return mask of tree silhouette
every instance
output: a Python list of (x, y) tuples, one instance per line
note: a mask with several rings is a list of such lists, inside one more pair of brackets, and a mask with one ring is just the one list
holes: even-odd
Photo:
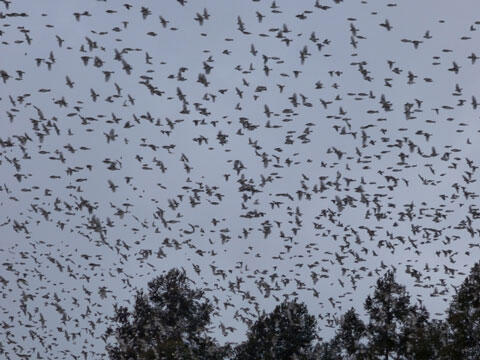
[(340, 321), (340, 326), (336, 333), (335, 339), (335, 343), (339, 350), (339, 356), (344, 359), (364, 359), (366, 350), (365, 343), (367, 332), (366, 326), (352, 307), (342, 317)]
[(469, 275), (460, 286), (449, 307), (447, 314), (447, 320), (449, 327), (449, 336), (450, 340), (448, 345), (449, 355), (454, 358), (463, 359), (480, 359), (480, 261), (473, 266)]
[(315, 345), (313, 350), (312, 359), (317, 360), (342, 360), (341, 353), (341, 349), (338, 343), (338, 339), (335, 337), (328, 341), (320, 342)]
[(382, 278), (378, 279), (376, 285), (373, 296), (368, 295), (364, 306), (369, 318), (367, 329), (369, 336), (369, 350), (371, 355), (376, 356), (381, 356), (386, 360), (395, 355), (397, 358), (406, 355), (407, 351), (404, 331), (404, 327), (409, 317), (410, 312), (414, 310), (410, 305), (409, 296), (404, 287), (395, 281), (394, 271), (389, 270)]
[(215, 360), (223, 359), (229, 351), (228, 347), (220, 347), (207, 333), (207, 327), (210, 322), (210, 317), (213, 307), (208, 300), (203, 298), (203, 291), (190, 288), (185, 272), (177, 269), (172, 269), (165, 275), (159, 276), (148, 283), (148, 295), (139, 290), (136, 295), (134, 308), (131, 312), (125, 307), (119, 307), (115, 305), (115, 316), (113, 317), (116, 327), (107, 329), (107, 335), (115, 335), (116, 345), (107, 345), (107, 351), (111, 360), (193, 359)]
[(429, 320), (429, 313), (423, 305), (415, 305), (410, 308), (410, 311), (405, 321), (400, 338), (400, 348), (404, 350), (403, 354), (406, 359), (416, 359), (421, 360), (436, 359), (440, 358), (441, 349), (444, 347), (442, 340), (444, 332), (442, 332), (444, 327), (442, 322), (437, 322), (431, 323)]
[(315, 339), (316, 321), (313, 315), (309, 315), (305, 304), (294, 301), (284, 302), (276, 306), (272, 313), (268, 314), (263, 313), (260, 317), (251, 327), (248, 331), (247, 340), (235, 349), (236, 354), (235, 360), (251, 360), (255, 359), (276, 360), (309, 359), (312, 351), (312, 341)]
[(114, 326), (107, 329), (107, 335), (115, 337), (115, 343), (107, 345), (106, 349), (111, 360), (155, 360), (160, 359), (219, 360), (223, 359), (246, 360), (386, 360), (450, 360), (455, 359), (480, 360), (480, 263), (476, 263), (470, 274), (460, 286), (449, 307), (447, 320), (430, 320), (428, 311), (421, 303), (411, 304), (409, 295), (404, 286), (396, 283), (394, 271), (389, 271), (378, 279), (372, 295), (368, 296), (364, 304), (368, 320), (364, 322), (353, 307), (341, 317), (334, 337), (330, 340), (313, 344), (313, 340), (317, 338), (315, 317), (309, 314), (306, 305), (295, 300), (282, 302), (270, 313), (263, 312), (247, 331), (247, 339), (233, 348), (229, 345), (221, 346), (207, 334), (213, 307), (200, 289), (191, 289), (186, 273), (177, 269), (170, 270), (167, 274), (159, 276), (148, 283), (148, 293), (137, 291), (134, 308), (130, 311), (125, 307), (115, 305)]

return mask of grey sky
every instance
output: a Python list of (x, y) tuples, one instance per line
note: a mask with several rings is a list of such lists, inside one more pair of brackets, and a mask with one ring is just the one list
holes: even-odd
[[(16, 353), (64, 359), (64, 351), (97, 359), (104, 350), (105, 317), (112, 313), (113, 303), (133, 300), (134, 288), (144, 288), (149, 280), (174, 266), (182, 266), (199, 287), (208, 288), (207, 296), (220, 302), (212, 333), (221, 341), (242, 342), (246, 328), (234, 312), (254, 320), (255, 305), (269, 312), (287, 294), (307, 303), (310, 312), (319, 317), (320, 336), (330, 338), (332, 322), (352, 305), (359, 310), (378, 275), (394, 265), (399, 280), (432, 311), (432, 317), (441, 317), (452, 294), (478, 257), (477, 181), (479, 117), (471, 99), (478, 96), (479, 65), (467, 57), (479, 51), (475, 1), (401, 1), (393, 7), (382, 1), (324, 1), (327, 11), (314, 6), (314, 1), (276, 1), (277, 10), (270, 1), (188, 1), (185, 6), (171, 0), (134, 2), (129, 10), (121, 2), (75, 1), (18, 2), (0, 10), (5, 14), (27, 12), (28, 17), (5, 16), (1, 21), (0, 69), (10, 76), (1, 82), (2, 143), (14, 145), (0, 147), (0, 276), (9, 283), (2, 286), (0, 322), (5, 328), (0, 342), (13, 360)], [(106, 230), (105, 241), (87, 225), (94, 214)], [(114, 53), (125, 49), (122, 59), (132, 67), (129, 75)], [(194, 18), (206, 8), (210, 16), (201, 26)], [(240, 191), (242, 178), (260, 192)], [(238, 330), (223, 337), (220, 321)], [(183, 113), (178, 87), (185, 96), (189, 113)], [(111, 291), (104, 300), (97, 293), (101, 286)], [(380, 103), (382, 95), (393, 111), (385, 111)], [(305, 45), (309, 54), (301, 65), (300, 54)], [(209, 83), (207, 87), (196, 80), (203, 73)], [(250, 212), (264, 215), (253, 219), (241, 216)], [(148, 8), (152, 14), (142, 19), (141, 7)], [(421, 275), (417, 283), (409, 270), (416, 269)], [(217, 135), (228, 135), (226, 144), (220, 145)], [(406, 104), (411, 104), (411, 119), (404, 114)], [(262, 283), (274, 288), (267, 298)], [(147, 259), (141, 260), (144, 249), (153, 251)], [(118, 137), (107, 143), (111, 128)], [(162, 91), (160, 96), (152, 94), (147, 86)], [(193, 141), (202, 136), (208, 138), (208, 144)], [(90, 13), (76, 21), (73, 13)], [(157, 209), (162, 209), (167, 225), (163, 224)], [(312, 282), (311, 271), (319, 274), (318, 282)], [(379, 25), (389, 19), (391, 31)], [(245, 166), (237, 172), (234, 167), (237, 160)], [(79, 206), (84, 198), (94, 208)], [(361, 202), (359, 184), (364, 189), (365, 201)], [(409, 220), (406, 204), (414, 204)], [(107, 180), (119, 187), (112, 193)], [(298, 100), (296, 108), (290, 100), (294, 93)], [(67, 107), (54, 103), (64, 97)], [(243, 279), (239, 289), (229, 287)], [(74, 84), (72, 89), (66, 83), (66, 75)], [(239, 31), (239, 16), (246, 29)], [(459, 66), (458, 74), (453, 71), (453, 61)], [(160, 16), (170, 22), (163, 28)], [(246, 301), (247, 291), (256, 300)], [(104, 71), (113, 72), (106, 82)], [(157, 258), (159, 248), (167, 256)], [(265, 16), (259, 23), (256, 11)], [(204, 63), (213, 68), (207, 75)], [(25, 132), (31, 139), (22, 144)], [(16, 70), (24, 71), (20, 81)], [(91, 90), (99, 97), (93, 102)], [(46, 320), (42, 328), (40, 312)], [(82, 56), (90, 57), (84, 66)]]

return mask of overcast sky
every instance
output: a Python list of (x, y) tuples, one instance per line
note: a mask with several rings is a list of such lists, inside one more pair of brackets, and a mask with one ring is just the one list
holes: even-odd
[[(330, 339), (335, 320), (353, 305), (360, 313), (376, 279), (390, 268), (395, 268), (398, 280), (430, 309), (432, 317), (441, 318), (456, 287), (479, 257), (478, 182), (480, 120), (477, 108), (479, 65), (472, 53), (479, 54), (477, 1), (404, 1), (397, 3), (366, 1), (272, 1), (140, 1), (127, 6), (115, 1), (56, 1), (0, 3), (0, 87), (1, 125), (0, 141), (0, 258), (2, 347), (11, 357), (67, 358), (64, 351), (94, 359), (104, 356), (103, 334), (114, 303), (125, 304), (155, 276), (180, 266), (219, 308), (211, 329), (220, 343), (243, 341), (246, 327), (241, 318), (255, 319), (256, 309), (268, 311), (285, 298), (303, 300), (319, 322), (319, 336)], [(222, 334), (220, 322), (237, 330)]]

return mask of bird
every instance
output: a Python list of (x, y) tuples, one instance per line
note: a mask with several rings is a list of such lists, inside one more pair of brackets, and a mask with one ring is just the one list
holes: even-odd
[[(105, 358), (103, 326), (112, 311), (111, 300), (126, 300), (136, 288), (171, 264), (183, 266), (195, 285), (202, 285), (223, 317), (212, 329), (230, 339), (240, 339), (240, 320), (248, 326), (264, 307), (284, 298), (314, 298), (321, 323), (332, 327), (346, 303), (357, 302), (353, 291), (373, 285), (373, 278), (394, 267), (404, 272), (418, 290), (447, 302), (447, 290), (458, 279), (478, 245), (478, 160), (474, 149), (478, 135), (476, 91), (468, 84), (475, 77), (477, 24), (465, 23), (464, 30), (450, 26), (448, 39), (441, 30), (447, 20), (458, 20), (452, 4), (447, 5), (446, 18), (427, 26), (424, 19), (403, 16), (429, 4), (372, 5), (368, 16), (351, 17), (356, 5), (341, 1), (285, 4), (275, 1), (252, 1), (251, 6), (234, 7), (222, 2), (208, 9), (191, 1), (178, 0), (169, 8), (131, 3), (65, 4), (56, 8), (3, 1), (2, 55), (7, 61), (0, 71), (5, 90), (0, 97), (5, 119), (0, 137), (0, 227), (5, 240), (0, 247), (0, 285), (4, 296), (0, 324), (8, 334), (3, 348), (20, 358), (47, 356)], [(441, 17), (439, 7), (429, 9), (432, 19)]]
[(393, 27), (390, 24), (387, 18), (384, 22), (385, 23), (381, 23), (380, 26), (384, 27), (387, 31), (391, 31)]

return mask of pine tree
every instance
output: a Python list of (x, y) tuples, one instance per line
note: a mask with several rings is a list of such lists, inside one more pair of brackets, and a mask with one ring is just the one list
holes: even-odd
[(266, 360), (307, 360), (311, 356), (312, 350), (312, 342), (315, 338), (316, 322), (314, 316), (309, 315), (305, 304), (294, 301), (284, 302), (276, 306), (272, 313), (268, 314), (263, 313), (257, 321), (252, 325), (247, 334), (247, 340), (235, 349), (236, 355), (235, 360), (255, 360), (259, 359)]
[(439, 321), (433, 322), (429, 322), (429, 313), (423, 305), (416, 305), (411, 307), (410, 312), (403, 325), (400, 336), (400, 348), (405, 349), (404, 355), (408, 359), (425, 360), (434, 359), (441, 359), (440, 355), (445, 343), (445, 328), (443, 322)]
[(315, 345), (313, 350), (312, 359), (315, 360), (343, 360), (341, 353), (341, 349), (336, 336), (329, 341), (320, 342)]
[(404, 286), (400, 285), (395, 281), (394, 272), (389, 270), (382, 278), (378, 279), (376, 285), (373, 296), (368, 296), (364, 306), (369, 318), (367, 329), (369, 340), (369, 354), (375, 358), (382, 358), (386, 360), (393, 358), (400, 358), (407, 353), (406, 341), (402, 341), (402, 331), (412, 309), (409, 298)]
[(106, 349), (111, 360), (155, 360), (159, 359), (212, 360), (219, 360), (225, 358), (229, 348), (219, 346), (207, 333), (206, 329), (210, 322), (210, 317), (213, 307), (208, 300), (203, 298), (203, 291), (190, 288), (185, 272), (177, 269), (172, 269), (165, 275), (161, 275), (148, 283), (148, 295), (139, 290), (136, 295), (134, 308), (131, 312), (125, 307), (115, 305), (115, 315), (112, 320), (116, 324), (115, 328), (108, 328), (107, 335), (113, 335), (116, 341), (115, 345), (107, 345)]
[(452, 358), (465, 359), (480, 359), (480, 261), (473, 266), (469, 275), (460, 286), (449, 307), (448, 312), (447, 321), (449, 326), (450, 338), (448, 349), (449, 349), (449, 354)]
[(343, 315), (340, 321), (340, 326), (335, 335), (336, 341), (341, 350), (342, 358), (347, 359), (361, 359), (365, 358), (366, 327), (362, 320), (358, 316), (353, 307)]

